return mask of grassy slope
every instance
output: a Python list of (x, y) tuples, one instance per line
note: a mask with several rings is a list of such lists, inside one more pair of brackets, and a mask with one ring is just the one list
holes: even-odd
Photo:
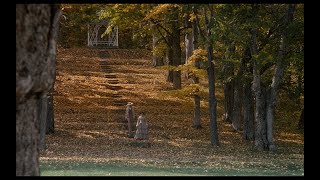
[[(73, 49), (59, 49), (57, 63), (57, 78), (54, 97), (56, 129), (55, 134), (47, 136), (47, 150), (41, 154), (41, 165), (42, 175), (50, 175), (54, 173), (62, 175), (77, 175), (77, 169), (85, 175), (107, 175), (103, 169), (108, 166), (111, 172), (120, 172), (112, 175), (157, 175), (150, 171), (141, 169), (142, 166), (153, 167), (158, 171), (164, 172), (158, 175), (170, 174), (170, 169), (184, 168), (181, 173), (171, 175), (188, 175), (188, 168), (194, 169), (194, 175), (241, 175), (265, 175), (295, 175), (304, 173), (304, 135), (293, 128), (296, 122), (288, 121), (284, 108), (280, 108), (275, 125), (275, 141), (279, 147), (277, 153), (257, 152), (252, 148), (253, 144), (242, 140), (241, 134), (233, 131), (229, 124), (222, 122), (221, 117), (223, 109), (221, 88), (217, 88), (218, 108), (218, 128), (221, 147), (210, 147), (208, 121), (207, 102), (202, 99), (202, 121), (203, 129), (197, 130), (192, 128), (192, 99), (167, 95), (172, 86), (165, 81), (167, 70), (152, 68), (150, 53), (142, 50), (109, 50), (77, 48)], [(133, 102), (136, 113), (144, 111), (148, 120), (151, 148), (141, 148), (134, 146), (135, 140), (126, 137), (126, 125), (123, 121), (125, 105), (129, 101)], [(107, 60), (110, 69), (104, 71), (98, 63), (102, 60)], [(121, 172), (116, 170), (119, 165), (128, 169)], [(140, 174), (134, 174), (134, 167), (139, 168)], [(112, 78), (106, 78), (105, 74), (116, 75)], [(71, 165), (65, 166), (58, 163), (71, 163)], [(99, 168), (92, 170), (96, 163)], [(189, 83), (183, 78), (183, 84)], [(77, 163), (84, 164), (88, 165), (77, 165)], [(83, 167), (88, 167), (86, 172)], [(61, 169), (55, 172), (54, 169)], [(204, 80), (202, 84), (207, 84)]]

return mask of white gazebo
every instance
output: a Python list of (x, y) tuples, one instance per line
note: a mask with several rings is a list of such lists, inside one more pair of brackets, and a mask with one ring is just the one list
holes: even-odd
[(94, 22), (88, 23), (88, 46), (91, 47), (97, 47), (114, 48), (118, 48), (118, 27), (114, 27), (111, 32), (102, 37), (101, 36), (106, 30), (108, 26), (109, 20), (110, 19), (104, 19), (98, 22)]

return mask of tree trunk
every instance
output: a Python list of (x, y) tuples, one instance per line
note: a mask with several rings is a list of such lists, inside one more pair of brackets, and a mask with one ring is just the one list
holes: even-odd
[(240, 76), (242, 76), (238, 74), (236, 78), (234, 83), (235, 87), (234, 88), (233, 108), (232, 113), (232, 126), (234, 130), (239, 131), (240, 131), (241, 126), (240, 128), (241, 111), (241, 94), (240, 90), (241, 86), (240, 81)]
[(213, 53), (213, 49), (212, 45), (213, 43), (210, 39), (211, 35), (211, 31), (214, 18), (214, 11), (213, 6), (208, 5), (208, 6), (210, 13), (209, 19), (208, 19), (206, 11), (206, 7), (202, 7), (203, 12), (201, 13), (204, 17), (205, 21), (205, 35), (201, 29), (199, 20), (198, 15), (197, 9), (193, 6), (193, 12), (195, 16), (196, 23), (198, 31), (202, 38), (206, 40), (207, 57), (208, 61), (208, 66), (207, 71), (208, 75), (209, 95), (209, 109), (210, 131), (210, 137), (211, 145), (218, 146), (219, 146), (218, 130), (217, 125), (217, 103), (215, 95), (215, 76), (214, 72)]
[(159, 66), (160, 66), (164, 65), (163, 60), (162, 58), (156, 55), (155, 51), (157, 40), (158, 40), (156, 36), (155, 32), (153, 32), (152, 37), (153, 42), (152, 40), (153, 55), (152, 60), (153, 58), (153, 63), (152, 63), (154, 67)]
[[(195, 35), (191, 32), (186, 31), (185, 34), (184, 39), (185, 47), (185, 51), (186, 55), (185, 64), (188, 64), (188, 58), (191, 57), (192, 54), (194, 49), (193, 44), (193, 38), (194, 40), (193, 35)], [(184, 23), (185, 28), (192, 28), (192, 22), (189, 21), (190, 17), (189, 13), (187, 16), (186, 14), (184, 21), (185, 21), (185, 25)]]
[[(243, 78), (244, 71), (246, 66), (245, 66), (248, 59), (247, 56), (247, 51), (244, 52), (244, 56), (241, 60), (241, 62), (236, 76), (233, 83), (234, 91), (233, 105), (232, 120), (232, 125), (234, 129), (234, 130), (239, 131), (241, 130), (242, 113), (243, 95), (243, 86), (244, 76)], [(231, 48), (234, 49), (236, 48)]]
[(233, 75), (233, 67), (232, 65), (228, 63), (227, 65), (227, 63), (223, 65), (224, 87), (224, 95), (225, 99), (224, 104), (224, 112), (225, 110), (224, 116), (224, 120), (229, 123), (232, 123), (232, 116), (234, 100), (234, 80), (229, 79), (228, 77), (232, 77)]
[(267, 130), (266, 113), (266, 97), (266, 91), (265, 87), (261, 86), (260, 87), (260, 93), (256, 94), (256, 101), (255, 118), (256, 124), (255, 141), (255, 145), (258, 150), (268, 150)]
[(186, 55), (185, 64), (188, 64), (188, 59), (192, 56), (193, 48), (193, 40), (192, 33), (190, 33), (186, 32), (185, 35), (185, 47)]
[(52, 91), (51, 91), (48, 96), (48, 111), (47, 115), (46, 130), (46, 134), (50, 134), (54, 133), (54, 111), (53, 107), (54, 109), (53, 98)]
[[(198, 35), (197, 30), (196, 23), (194, 20), (192, 23), (192, 39), (193, 37), (192, 41), (193, 45), (192, 43), (192, 52), (197, 49), (198, 49)], [(194, 64), (194, 66), (198, 69), (200, 69), (200, 64), (199, 59), (195, 59)], [(198, 84), (199, 82), (199, 77), (198, 77), (195, 75), (193, 75), (193, 82), (194, 84)]]
[[(173, 53), (172, 48), (168, 47), (167, 46), (166, 53), (166, 61), (167, 61), (169, 66), (173, 66)], [(167, 78), (167, 82), (169, 82), (173, 83), (173, 70), (169, 70), (168, 73)], [(169, 41), (170, 43), (170, 40)]]
[[(173, 65), (177, 67), (177, 66), (181, 65), (181, 55), (180, 36), (180, 32), (178, 18), (179, 20), (179, 12), (177, 8), (174, 8), (172, 14), (171, 27), (172, 37), (172, 43), (173, 61)], [(174, 70), (173, 73), (173, 88), (176, 89), (181, 89), (181, 71), (179, 70)]]
[(273, 141), (273, 126), (275, 110), (276, 100), (279, 88), (279, 87), (283, 73), (283, 61), (285, 54), (286, 56), (287, 48), (286, 49), (287, 41), (286, 43), (288, 34), (287, 29), (290, 23), (292, 22), (295, 9), (295, 5), (289, 4), (288, 6), (288, 10), (286, 15), (285, 24), (285, 29), (282, 31), (281, 36), (280, 48), (279, 49), (277, 60), (275, 67), (274, 75), (272, 81), (272, 83), (270, 87), (269, 97), (267, 101), (267, 112), (266, 116), (267, 122), (267, 132), (268, 146), (270, 151), (275, 151), (276, 147)]
[(193, 48), (192, 50), (198, 49), (198, 34), (197, 27), (195, 19), (192, 23), (192, 35), (193, 41), (192, 39), (193, 43), (192, 41), (193, 45), (192, 44)]
[(301, 95), (304, 95), (303, 81), (304, 77), (303, 79), (304, 73), (304, 67), (303, 65), (299, 65), (301, 66), (297, 67), (297, 71), (300, 72), (296, 75), (298, 75), (297, 79), (298, 77), (297, 83), (296, 94), (295, 98), (296, 100), (296, 104), (300, 105), (298, 106), (301, 107), (301, 103), (300, 99)]
[(200, 112), (201, 114), (200, 103), (200, 96), (198, 95), (194, 95), (194, 110), (193, 125), (194, 128), (198, 129), (202, 127), (201, 124), (201, 116)]
[(298, 126), (299, 129), (304, 129), (304, 107), (301, 112), (301, 113)]
[(273, 141), (273, 126), (274, 118), (275, 104), (276, 102), (275, 97), (272, 91), (273, 91), (272, 89), (268, 89), (267, 93), (266, 108), (266, 118), (267, 128), (266, 126), (267, 134), (268, 146), (268, 150), (273, 151), (277, 150), (276, 149), (276, 147)]
[(161, 66), (163, 66), (164, 65), (163, 58), (158, 56), (155, 56), (154, 54), (153, 59), (153, 63), (152, 63), (154, 67)]
[(37, 112), (39, 121), (40, 137), (39, 147), (38, 147), (40, 151), (45, 149), (45, 144), (46, 126), (48, 108), (47, 107), (48, 103), (48, 99), (46, 94), (45, 94), (38, 100), (37, 105)]
[(245, 83), (244, 88), (243, 110), (244, 128), (243, 134), (243, 138), (246, 140), (253, 140), (254, 138), (254, 108), (253, 104), (254, 100), (252, 95), (251, 86), (250, 88), (251, 84), (249, 83)]
[[(255, 147), (259, 150), (265, 150), (267, 147), (267, 142), (265, 134), (266, 134), (265, 110), (265, 108), (266, 110), (264, 93), (262, 91), (260, 73), (257, 63), (256, 59), (253, 59), (253, 80), (252, 91), (254, 92), (255, 98), (255, 105), (256, 103), (255, 110), (255, 120), (256, 124), (255, 137)], [(250, 48), (252, 56), (256, 55), (258, 51), (257, 50), (257, 39), (256, 41), (257, 33), (257, 29), (252, 29), (251, 32), (251, 48)]]
[(253, 80), (251, 75), (252, 73), (252, 59), (250, 50), (250, 46), (247, 46), (244, 52), (244, 56), (241, 65), (243, 69), (243, 71), (241, 83), (243, 84), (242, 89), (242, 103), (243, 117), (243, 139), (246, 140), (253, 140), (254, 138), (254, 104), (253, 106), (254, 101), (253, 94), (251, 88), (251, 83)]
[(181, 89), (181, 71), (180, 70), (178, 71), (173, 71), (173, 89)]
[[(194, 95), (194, 112), (193, 123), (193, 127), (198, 128), (196, 129), (202, 128), (201, 123), (201, 110), (200, 101), (201, 97), (198, 95)], [(192, 53), (198, 46), (198, 34), (196, 28), (196, 23), (194, 20), (192, 23)], [(192, 76), (194, 85), (199, 83), (199, 78), (195, 75)], [(198, 69), (200, 69), (200, 64), (198, 59), (196, 59), (194, 63), (194, 66)]]
[(56, 42), (55, 42), (58, 23), (59, 18), (61, 13), (55, 5), (43, 4), (17, 4), (16, 7), (16, 176), (37, 176), (40, 174), (39, 169), (39, 154), (38, 147), (40, 139), (39, 124), (39, 120), (37, 117), (37, 102), (40, 97), (48, 93), (52, 87), (55, 75), (55, 54)]
[(208, 54), (208, 61), (209, 65), (207, 73), (208, 71), (209, 97), (209, 105), (210, 125), (210, 130), (211, 144), (217, 146), (219, 146), (218, 132), (217, 125), (217, 112), (216, 114), (217, 103), (215, 95), (215, 80), (214, 69), (213, 58), (212, 54), (213, 50), (211, 43), (207, 48)]
[(39, 171), (39, 155), (38, 146), (39, 140), (38, 121), (36, 117), (36, 96), (23, 101), (16, 105), (16, 176), (38, 176), (40, 172)]
[[(233, 63), (228, 62), (224, 62), (222, 72), (223, 70), (223, 75), (224, 95), (225, 99), (224, 104), (224, 120), (229, 123), (232, 123), (234, 99), (234, 78), (233, 80), (234, 72), (234, 67)], [(230, 59), (235, 52), (235, 47), (233, 42), (226, 41), (227, 46), (228, 45), (230, 44), (230, 46), (225, 54), (225, 59), (228, 60)]]

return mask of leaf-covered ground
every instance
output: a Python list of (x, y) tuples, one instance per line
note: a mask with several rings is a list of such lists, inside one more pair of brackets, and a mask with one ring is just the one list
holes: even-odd
[[(47, 136), (47, 149), (41, 153), (40, 163), (46, 164), (46, 168), (42, 168), (43, 173), (52, 164), (63, 163), (91, 163), (133, 166), (151, 167), (204, 169), (211, 170), (216, 169), (232, 172), (241, 172), (245, 169), (257, 168), (262, 175), (273, 175), (262, 172), (276, 170), (284, 175), (304, 175), (304, 134), (293, 127), (298, 122), (291, 118), (298, 118), (298, 114), (289, 119), (285, 108), (278, 110), (275, 126), (275, 141), (278, 147), (277, 153), (259, 152), (253, 149), (253, 142), (243, 141), (241, 133), (233, 131), (230, 125), (222, 121), (223, 97), (221, 85), (217, 84), (218, 112), (218, 127), (220, 143), (219, 147), (210, 146), (209, 133), (209, 127), (206, 97), (202, 98), (202, 129), (196, 129), (192, 128), (193, 103), (191, 98), (187, 97), (172, 96), (171, 89), (171, 84), (166, 82), (166, 70), (162, 68), (154, 68), (151, 64), (151, 53), (145, 50), (105, 49), (95, 49), (79, 48), (65, 49), (59, 48), (57, 59), (57, 79), (55, 83), (54, 101), (55, 121), (55, 133)], [(142, 147), (133, 139), (127, 137), (127, 125), (124, 121), (125, 106), (129, 101), (133, 102), (136, 114), (142, 111), (146, 113), (150, 138), (147, 142), (150, 146)], [(183, 85), (189, 82), (183, 78)], [(206, 85), (205, 79), (201, 84)]]

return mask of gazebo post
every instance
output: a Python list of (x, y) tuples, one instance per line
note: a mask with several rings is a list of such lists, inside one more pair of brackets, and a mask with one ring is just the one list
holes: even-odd
[(97, 47), (98, 43), (97, 45), (98, 39), (98, 34), (99, 26), (98, 25), (94, 25), (96, 26), (95, 29), (96, 27), (95, 35), (96, 35), (95, 40), (95, 44)]
[(116, 26), (116, 47), (118, 47), (118, 26)]
[(88, 46), (90, 46), (90, 25), (88, 23), (88, 35), (87, 39), (88, 43)]

